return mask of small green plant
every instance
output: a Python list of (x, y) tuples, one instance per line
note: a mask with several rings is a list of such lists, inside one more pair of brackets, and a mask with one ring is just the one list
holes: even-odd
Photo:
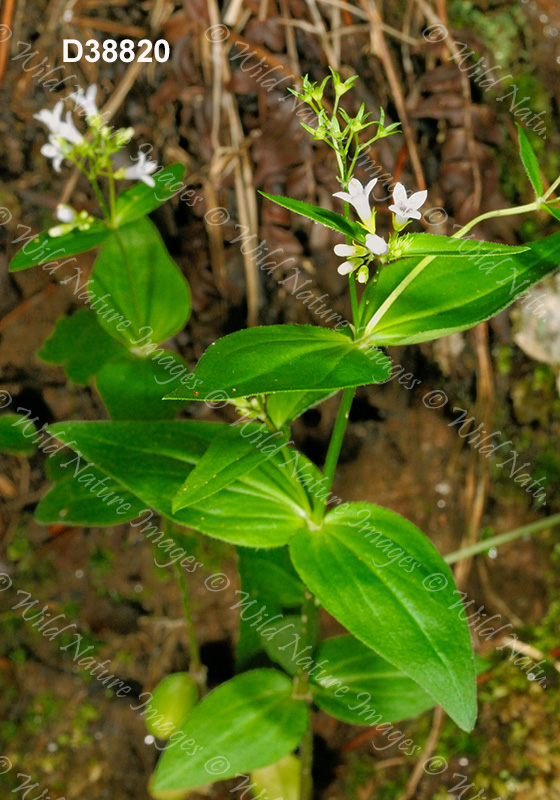
[[(481, 215), (450, 237), (404, 231), (428, 196), (425, 190), (409, 195), (398, 182), (391, 205), (393, 232), (386, 241), (378, 233), (370, 196), (375, 180), (364, 186), (353, 176), (360, 153), (371, 143), (396, 131), (362, 109), (352, 118), (339, 104), (354, 83), (332, 75), (335, 103), (329, 112), (322, 98), (329, 78), (319, 86), (306, 80), (298, 96), (316, 115), (316, 125), (303, 124), (312, 137), (334, 149), (339, 170), (341, 214), (288, 198), (268, 195), (269, 199), (344, 235), (334, 251), (344, 260), (337, 270), (348, 277), (353, 319), (341, 331), (308, 325), (277, 325), (237, 331), (209, 347), (193, 373), (179, 356), (160, 345), (183, 328), (190, 314), (189, 289), (146, 215), (181, 188), (182, 167), (157, 168), (142, 157), (134, 167), (114, 169), (113, 158), (131, 136), (131, 130), (110, 131), (97, 112), (94, 87), (76, 98), (88, 125), (88, 136), (82, 135), (60, 106), (37, 115), (51, 130), (44, 152), (58, 170), (66, 159), (90, 180), (104, 215), (103, 221), (68, 207), (58, 208), (58, 225), (28, 241), (12, 261), (12, 271), (39, 264), (53, 275), (77, 253), (100, 247), (89, 281), (74, 267), (77, 296), (89, 307), (59, 321), (40, 356), (63, 365), (73, 382), (85, 384), (93, 379), (112, 421), (59, 423), (37, 432), (25, 412), (5, 426), (44, 450), (53, 487), (39, 505), (36, 518), (43, 523), (109, 525), (140, 518), (133, 526), (166, 552), (160, 560), (175, 563), (181, 584), (190, 639), (193, 677), (200, 687), (203, 678), (182, 565), (173, 556), (190, 542), (185, 527), (236, 546), (240, 577), (238, 675), (202, 697), (179, 725), (193, 747), (188, 754), (171, 738), (154, 775), (153, 791), (162, 796), (251, 772), (256, 784), (288, 785), (286, 797), (310, 800), (312, 745), (310, 713), (315, 706), (348, 723), (374, 726), (409, 756), (420, 749), (393, 726), (439, 703), (462, 730), (472, 730), (476, 716), (475, 666), (467, 622), (457, 614), (457, 593), (450, 568), (426, 536), (405, 518), (376, 504), (342, 501), (331, 490), (355, 388), (389, 380), (393, 365), (379, 347), (424, 342), (467, 329), (501, 311), (531, 285), (556, 269), (560, 255), (560, 233), (518, 248), (463, 237), (482, 219), (543, 209), (560, 220), (556, 190), (560, 177), (545, 192), (536, 159), (526, 135), (519, 129), (521, 157), (537, 198), (531, 204)], [(343, 394), (322, 472), (292, 445), (290, 426), (300, 414), (341, 390)], [(232, 424), (173, 419), (192, 401), (234, 405), (241, 416)], [(321, 605), (347, 629), (348, 634), (322, 641), (317, 620)], [(117, 181), (136, 176), (142, 182), (116, 196)], [(152, 522), (152, 508), (164, 519), (163, 532)], [(185, 708), (171, 714), (178, 723)]]

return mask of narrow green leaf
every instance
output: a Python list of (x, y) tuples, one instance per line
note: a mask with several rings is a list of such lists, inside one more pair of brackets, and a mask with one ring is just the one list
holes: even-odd
[[(428, 341), (469, 328), (493, 316), (505, 308), (530, 287), (557, 269), (560, 262), (560, 232), (531, 245), (526, 252), (505, 257), (491, 254), (456, 258), (427, 256), (423, 259), (404, 259), (388, 265), (381, 270), (377, 283), (369, 283), (365, 295), (362, 325), (376, 321), (369, 340), (377, 346), (410, 344)], [(409, 279), (414, 270), (418, 271), (415, 277)]]
[[(262, 423), (244, 423), (242, 427), (222, 426), (222, 431), (215, 439), (186, 480), (174, 499), (172, 507), (174, 512), (208, 498), (252, 470), (282, 448), (288, 442), (288, 437), (277, 432), (272, 434)], [(175, 408), (174, 404), (163, 404), (170, 408)]]
[(151, 187), (141, 181), (124, 191), (117, 197), (116, 206), (115, 223), (119, 227), (145, 216), (157, 208), (184, 187), (182, 181), (185, 171), (185, 166), (179, 163), (175, 163), (156, 174), (152, 176), (155, 182), (155, 186)]
[(473, 239), (463, 239), (426, 233), (418, 233), (416, 234), (409, 234), (399, 240), (402, 249), (398, 255), (405, 257), (422, 256), (434, 254), (440, 256), (468, 256), (489, 254), (500, 255), (512, 255), (529, 250), (528, 246), (513, 246)]
[(216, 780), (224, 780), (274, 763), (297, 747), (309, 725), (306, 702), (292, 698), (292, 681), (286, 676), (274, 670), (253, 670), (238, 676), (215, 689), (200, 702), (179, 730), (185, 734), (184, 740), (193, 740), (199, 748), (187, 756), (179, 747), (168, 746), (157, 765), (154, 780), (154, 790), (189, 789)]
[(105, 242), (94, 266), (88, 288), (98, 298), (108, 295), (104, 301), (107, 307), (99, 306), (98, 321), (113, 337), (127, 345), (140, 347), (147, 343), (153, 345), (166, 340), (183, 328), (190, 314), (191, 302), (188, 284), (171, 258), (156, 228), (148, 218), (142, 218), (115, 230), (109, 239)]
[(124, 352), (123, 348), (99, 325), (95, 311), (88, 309), (81, 309), (69, 317), (62, 317), (57, 320), (54, 330), (37, 353), (43, 361), (63, 366), (69, 379), (77, 384), (86, 385), (92, 376), (96, 374), (108, 360)]
[(403, 672), (395, 667), (352, 636), (340, 636), (326, 640), (319, 648), (314, 658), (317, 663), (327, 662), (323, 672), (312, 673), (312, 689), (314, 701), (320, 708), (335, 717), (351, 724), (376, 726), (384, 722), (396, 722), (416, 716), (435, 705), (434, 698)]
[(67, 257), (87, 251), (99, 246), (109, 237), (111, 231), (103, 222), (96, 220), (87, 231), (74, 230), (64, 236), (56, 237), (50, 237), (47, 231), (42, 232), (25, 244), (16, 256), (10, 262), (9, 271), (18, 271), (47, 262), (63, 260)]
[(209, 347), (197, 366), (195, 374), (201, 383), (195, 390), (182, 386), (169, 395), (167, 399), (196, 400), (233, 399), (250, 395), (289, 391), (333, 392), (339, 389), (384, 381), (390, 376), (390, 363), (382, 352), (371, 349), (368, 353), (343, 334), (329, 329), (305, 325), (279, 325), (253, 328), (239, 331), (221, 339)]
[(174, 404), (164, 402), (161, 398), (163, 392), (181, 384), (182, 375), (189, 374), (189, 368), (178, 354), (160, 348), (154, 356), (140, 357), (119, 347), (120, 353), (106, 362), (96, 375), (96, 387), (111, 417), (116, 420), (142, 420), (173, 419), (181, 409)]
[(364, 242), (367, 232), (360, 224), (351, 221), (336, 213), (304, 202), (282, 196), (270, 195), (263, 192), (260, 192), (264, 197), (281, 206), (332, 229), (344, 234), (359, 242)]
[(537, 157), (528, 138), (520, 124), (516, 122), (519, 138), (520, 155), (526, 172), (538, 198), (542, 197), (544, 191)]
[[(222, 429), (221, 424), (190, 421), (121, 422), (65, 422), (51, 426), (50, 431), (119, 483), (142, 501), (145, 507), (153, 508), (165, 517), (224, 541), (251, 547), (278, 547), (285, 544), (301, 525), (301, 521), (312, 514), (312, 501), (305, 488), (288, 470), (279, 468), (285, 461), (280, 453), (210, 498), (174, 513), (172, 509), (172, 501), (190, 472)], [(304, 459), (313, 476), (319, 472)]]
[(367, 503), (353, 503), (346, 509), (328, 514), (320, 530), (303, 529), (289, 542), (292, 560), (302, 579), (329, 612), (335, 617), (356, 637), (427, 690), (463, 730), (472, 730), (476, 716), (476, 692), (472, 650), (468, 627), (452, 606), (457, 603), (457, 592), (449, 568), (429, 540), (412, 524), (393, 512)]
[(32, 440), (36, 437), (36, 428), (33, 422), (23, 415), (7, 413), (0, 416), (0, 453), (7, 453), (17, 455), (30, 455), (35, 451), (36, 447)]

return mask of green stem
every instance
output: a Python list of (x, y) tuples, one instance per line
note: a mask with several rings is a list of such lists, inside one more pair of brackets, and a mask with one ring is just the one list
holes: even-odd
[(560, 513), (542, 520), (537, 521), (505, 533), (500, 534), (484, 540), (465, 548), (446, 555), (443, 559), (449, 564), (453, 564), (465, 558), (471, 557), (485, 551), (514, 540), (522, 536), (540, 532), (555, 526), (560, 525)]
[(512, 208), (503, 209), (487, 212), (479, 216), (472, 220), (455, 233), (453, 234), (451, 238), (459, 238), (480, 222), (491, 218), (522, 214), (539, 209), (540, 204), (537, 200), (532, 203)]
[(543, 200), (546, 200), (555, 190), (560, 184), (560, 175), (543, 196)]
[[(176, 573), (178, 581), (186, 624), (189, 643), (190, 662), (189, 671), (191, 675), (198, 683), (203, 692), (206, 684), (206, 670), (201, 661), (199, 648), (193, 618), (188, 586), (181, 568), (177, 563), (174, 563)], [(173, 521), (166, 518), (162, 518), (164, 530), (172, 539), (177, 531), (177, 527)]]
[(110, 213), (98, 183), (96, 177), (92, 175), (88, 176), (101, 207), (103, 213), (105, 217), (108, 221), (112, 221), (112, 216)]
[(112, 224), (114, 224), (115, 220), (116, 203), (115, 188), (115, 182), (114, 177), (111, 171), (108, 174), (109, 181), (110, 201), (110, 216)]
[(179, 585), (186, 624), (189, 643), (190, 662), (189, 667), (189, 672), (203, 690), (204, 689), (206, 680), (206, 670), (201, 661), (200, 654), (192, 613), (191, 603), (186, 580), (181, 568), (175, 563), (175, 568)]
[(349, 276), (350, 295), (351, 301), (352, 314), (354, 326), (357, 325), (359, 309), (358, 308), (357, 293), (355, 281), (355, 276), (353, 271)]
[[(355, 392), (355, 387), (351, 387), (344, 390), (341, 402), (326, 457), (323, 473), (323, 485), (326, 491), (327, 497), (331, 487), (336, 469), (344, 435), (346, 428), (351, 407)], [(323, 516), (326, 508), (319, 505), (315, 515), (314, 521), (318, 523)]]
[(301, 743), (299, 752), (301, 765), (299, 800), (311, 800), (313, 787), (312, 778), (313, 738), (311, 726), (307, 730)]
[[(300, 757), (301, 767), (299, 800), (311, 800), (313, 787), (312, 780), (313, 736), (311, 722), (300, 744)], [(302, 607), (302, 640), (305, 645), (315, 646), (315, 635), (317, 628), (317, 606), (314, 596), (307, 590)], [(294, 696), (305, 701), (310, 705), (313, 699), (309, 690), (309, 672), (303, 672), (296, 677), (294, 689)]]

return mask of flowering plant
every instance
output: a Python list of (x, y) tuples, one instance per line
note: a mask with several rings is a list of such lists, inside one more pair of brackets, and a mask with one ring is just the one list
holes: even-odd
[[(393, 366), (380, 347), (428, 341), (469, 328), (501, 311), (525, 289), (556, 269), (560, 255), (560, 233), (522, 247), (462, 238), (480, 219), (541, 209), (560, 219), (555, 191), (560, 178), (545, 192), (533, 150), (520, 129), (521, 156), (537, 198), (529, 205), (482, 215), (450, 237), (404, 231), (427, 199), (424, 189), (410, 195), (396, 182), (390, 206), (393, 231), (386, 239), (378, 233), (371, 196), (376, 180), (362, 184), (354, 175), (358, 157), (373, 141), (394, 134), (396, 126), (372, 119), (362, 106), (353, 118), (338, 103), (354, 82), (332, 74), (335, 103), (331, 111), (322, 100), (329, 78), (319, 86), (306, 80), (298, 96), (315, 112), (316, 125), (302, 125), (316, 139), (334, 149), (341, 187), (333, 196), (344, 203), (341, 214), (286, 197), (264, 196), (339, 233), (346, 239), (335, 246), (339, 273), (348, 276), (352, 322), (342, 332), (309, 325), (277, 325), (237, 331), (213, 344), (192, 373), (180, 357), (160, 345), (184, 327), (190, 311), (189, 290), (146, 215), (175, 190), (183, 168), (158, 169), (141, 156), (134, 167), (114, 167), (112, 159), (130, 137), (130, 128), (111, 133), (95, 106), (95, 87), (73, 98), (85, 114), (89, 135), (81, 135), (61, 104), (36, 116), (49, 128), (49, 140), (42, 150), (58, 170), (66, 159), (90, 179), (106, 220), (59, 205), (57, 225), (27, 243), (11, 264), (13, 270), (44, 263), (51, 274), (61, 266), (53, 258), (102, 247), (90, 277), (80, 294), (89, 308), (61, 321), (41, 352), (43, 359), (65, 364), (69, 377), (81, 384), (93, 379), (112, 421), (59, 423), (49, 427), (52, 434), (89, 462), (90, 472), (127, 500), (116, 508), (91, 501), (90, 478), (61, 468), (77, 462), (57, 452), (51, 474), (55, 485), (38, 506), (37, 517), (43, 523), (107, 525), (134, 520), (151, 508), (161, 515), (171, 540), (181, 549), (186, 527), (236, 546), (241, 581), (240, 630), (237, 657), (239, 674), (185, 709), (180, 731), (197, 745), (188, 754), (170, 744), (156, 767), (154, 792), (188, 789), (251, 771), (256, 785), (266, 784), (266, 768), (277, 763), (296, 787), (293, 796), (310, 800), (312, 747), (310, 712), (315, 706), (346, 722), (373, 726), (392, 736), (395, 723), (439, 704), (464, 731), (472, 730), (476, 716), (475, 666), (467, 622), (453, 611), (456, 592), (449, 566), (421, 530), (391, 510), (370, 503), (345, 502), (330, 491), (356, 386), (389, 381)], [(289, 427), (300, 414), (339, 391), (344, 392), (322, 471), (294, 447)], [(235, 406), (240, 416), (233, 424), (174, 419), (187, 402)], [(323, 606), (349, 633), (321, 642), (318, 609)], [(188, 612), (193, 676), (204, 696), (204, 674)], [(128, 176), (141, 182), (115, 197), (115, 182)], [(103, 196), (99, 180), (108, 182), (108, 200)], [(373, 127), (375, 134), (363, 143), (362, 134)], [(420, 748), (410, 742), (409, 755)], [(87, 359), (80, 346), (87, 340)]]

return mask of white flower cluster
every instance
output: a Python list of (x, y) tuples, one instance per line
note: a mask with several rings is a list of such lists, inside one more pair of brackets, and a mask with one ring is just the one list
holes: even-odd
[[(375, 210), (371, 207), (369, 197), (377, 182), (374, 178), (364, 186), (355, 177), (348, 182), (348, 191), (337, 192), (332, 195), (350, 204), (356, 211), (364, 228), (368, 231), (364, 244), (337, 244), (334, 248), (335, 254), (347, 259), (338, 268), (339, 274), (346, 275), (357, 271), (357, 281), (365, 284), (369, 277), (368, 263), (375, 257), (384, 257), (389, 253), (391, 240), (388, 244), (384, 239), (375, 233)], [(388, 207), (393, 214), (393, 221), (395, 232), (402, 230), (412, 219), (420, 219), (421, 215), (418, 210), (427, 199), (427, 191), (419, 191), (407, 197), (406, 189), (401, 183), (397, 183), (393, 192), (393, 204)]]
[[(75, 163), (74, 156), (92, 156), (91, 148), (96, 146), (88, 142), (86, 138), (75, 126), (71, 112), (67, 111), (65, 119), (63, 119), (63, 101), (59, 101), (52, 111), (43, 109), (33, 116), (48, 127), (49, 133), (48, 142), (41, 147), (41, 154), (52, 160), (55, 171), (60, 172), (62, 162), (67, 158)], [(110, 128), (103, 125), (103, 120), (96, 103), (97, 87), (94, 83), (84, 92), (82, 88), (70, 95), (70, 99), (74, 101), (76, 107), (82, 109), (90, 130), (107, 142), (112, 138), (110, 153), (118, 150), (129, 141), (134, 132), (132, 128), (118, 130), (113, 134)], [(113, 173), (114, 179), (124, 179), (139, 180), (151, 187), (155, 186), (155, 181), (151, 175), (157, 167), (157, 163), (147, 159), (144, 153), (140, 152), (137, 163), (120, 169)]]

